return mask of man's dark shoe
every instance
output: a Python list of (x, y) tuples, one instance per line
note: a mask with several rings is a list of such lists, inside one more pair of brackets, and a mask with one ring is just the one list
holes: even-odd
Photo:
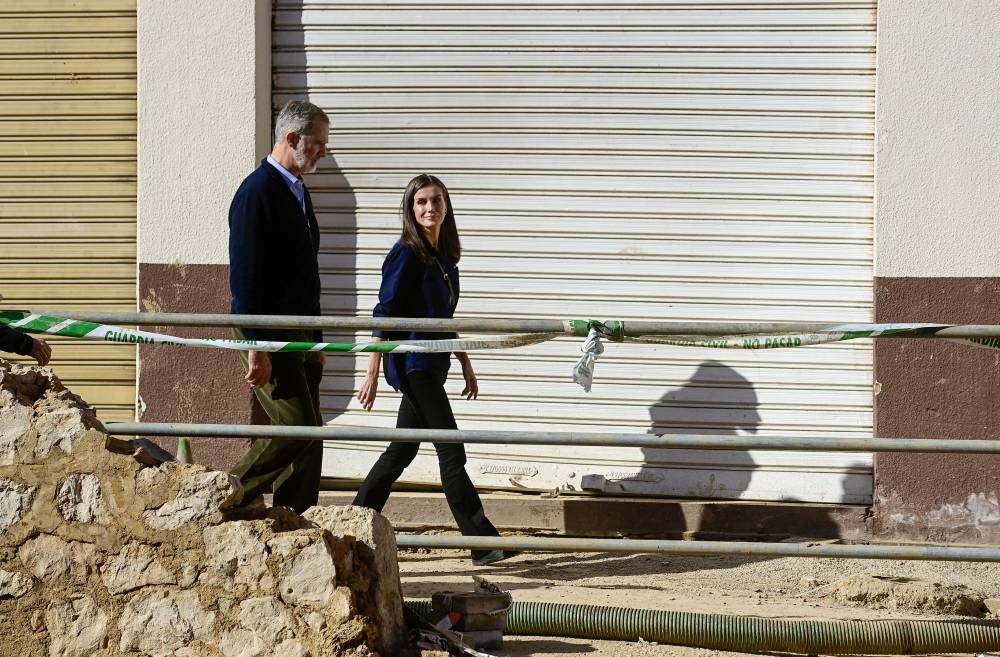
[(477, 566), (486, 566), (516, 556), (521, 553), (517, 551), (493, 550), (481, 555), (473, 557), (473, 564)]

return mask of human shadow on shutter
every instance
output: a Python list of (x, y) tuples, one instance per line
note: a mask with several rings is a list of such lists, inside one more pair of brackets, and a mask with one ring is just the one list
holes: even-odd
[[(627, 492), (712, 500), (741, 500), (741, 503), (711, 502), (689, 506), (671, 517), (682, 524), (678, 529), (688, 538), (715, 539), (773, 539), (791, 536), (807, 536), (813, 538), (838, 538), (840, 533), (839, 527), (819, 505), (776, 505), (772, 502), (747, 505), (758, 494), (749, 489), (756, 465), (750, 452), (735, 450), (687, 450), (643, 448), (643, 464), (635, 481), (623, 482)], [(720, 361), (706, 359), (680, 388), (666, 391), (650, 409), (650, 434), (739, 435), (757, 434), (761, 421), (758, 398), (753, 383), (731, 367)], [(798, 495), (795, 490), (767, 491), (768, 498), (794, 503)]]
[[(357, 234), (358, 230), (356, 195), (347, 177), (341, 169), (335, 156), (331, 155), (322, 160), (316, 173), (311, 175), (309, 183), (320, 231), (319, 263), (322, 289), (321, 308), (324, 316), (351, 317), (358, 313), (359, 288), (357, 283), (359, 272)], [(321, 389), (321, 406), (324, 422), (330, 422), (346, 410), (355, 392), (355, 371), (360, 359), (351, 354), (328, 354)], [(351, 331), (325, 331), (324, 341), (352, 343), (366, 338), (367, 332), (357, 334)], [(330, 150), (336, 151), (336, 129), (331, 125)]]
[[(317, 171), (304, 177), (310, 193), (320, 230), (319, 263), (322, 290), (321, 309), (323, 316), (352, 317), (358, 314), (358, 207), (356, 195), (350, 180), (351, 175), (341, 164), (346, 141), (343, 131), (343, 107), (337, 96), (342, 90), (316, 86), (316, 60), (309, 61), (306, 39), (308, 33), (302, 4), (298, 2), (277, 2), (272, 11), (272, 108), (275, 112), (291, 99), (308, 100), (324, 110), (330, 118), (328, 155), (319, 161)], [(355, 369), (362, 360), (350, 354), (328, 354), (321, 389), (321, 409), (324, 422), (330, 422), (345, 411), (355, 392)], [(343, 331), (326, 331), (323, 340), (334, 342), (354, 342), (366, 334)], [(335, 56), (329, 65), (335, 68), (340, 65)], [(369, 304), (363, 314), (371, 314)]]
[[(681, 388), (666, 391), (657, 403), (650, 407), (650, 434), (735, 435), (757, 433), (761, 418), (758, 412), (758, 399), (752, 383), (734, 369), (719, 361), (708, 360), (701, 363)], [(650, 488), (682, 497), (737, 499), (746, 491), (754, 464), (748, 452), (733, 451), (656, 449), (643, 449), (642, 478), (634, 484), (638, 487)], [(712, 467), (719, 462), (725, 463), (725, 467)]]

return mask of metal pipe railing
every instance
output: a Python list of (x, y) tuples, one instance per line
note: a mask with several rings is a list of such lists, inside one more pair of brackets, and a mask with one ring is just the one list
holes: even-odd
[[(190, 326), (317, 329), (358, 331), (376, 329), (454, 332), (553, 333), (576, 335), (580, 330), (570, 325), (573, 320), (547, 319), (460, 318), (456, 319), (399, 318), (205, 314), (195, 313), (158, 313), (38, 310), (38, 314), (105, 324), (145, 326)], [(684, 322), (641, 320), (625, 320), (623, 335), (629, 337), (646, 335), (711, 336), (792, 333), (821, 333), (835, 327), (837, 322)], [(1000, 325), (963, 325), (898, 335), (888, 334), (877, 337), (936, 337), (945, 338), (1000, 337)], [(850, 323), (860, 328), (864, 324)]]
[(104, 424), (107, 432), (118, 435), (228, 438), (232, 439), (275, 438), (298, 440), (339, 440), (364, 442), (379, 441), (521, 445), (602, 446), (679, 449), (862, 452), (902, 452), (1000, 454), (1000, 441), (949, 439), (809, 437), (653, 434), (619, 434), (603, 432), (550, 432), (418, 429), (284, 426), (264, 425), (110, 422)]
[(240, 327), (283, 329), (369, 330), (374, 329), (408, 331), (412, 330), (445, 332), (454, 331), (486, 331), (530, 333), (560, 333), (573, 334), (568, 321), (551, 319), (524, 320), (467, 318), (463, 319), (408, 318), (390, 317), (355, 317), (205, 314), (193, 313), (158, 313), (73, 311), (31, 311), (39, 314), (104, 324), (147, 326), (173, 326)]
[(705, 556), (728, 555), (752, 557), (795, 557), (996, 562), (1000, 562), (1000, 547), (971, 547), (892, 545), (844, 545), (821, 543), (779, 543), (581, 538), (537, 537), (508, 536), (502, 537), (419, 535), (397, 534), (396, 543), (399, 548), (470, 549), (480, 550), (495, 549), (522, 551), (561, 552), (615, 552), (667, 554), (685, 556)]

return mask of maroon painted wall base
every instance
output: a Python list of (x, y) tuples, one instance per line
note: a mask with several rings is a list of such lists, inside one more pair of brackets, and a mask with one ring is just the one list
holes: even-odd
[[(875, 341), (874, 356), (876, 437), (1000, 439), (1000, 351), (932, 339), (916, 340), (884, 339)], [(873, 529), (876, 538), (987, 544), (1000, 544), (1000, 458), (970, 454), (876, 454)], [(875, 282), (875, 322), (928, 322), (964, 324), (1000, 324), (1000, 278), (877, 278)]]
[[(242, 367), (236, 353), (215, 349), (146, 345), (139, 348), (138, 388), (140, 401), (140, 420), (146, 422), (189, 422), (247, 424), (260, 417), (254, 415), (255, 402), (251, 390), (243, 381)], [(141, 264), (139, 268), (139, 289), (140, 311), (151, 312), (229, 313), (228, 265), (181, 265)], [(212, 439), (192, 439), (195, 462), (214, 468), (228, 470), (246, 450), (248, 442), (244, 440)], [(230, 329), (196, 327), (149, 327), (150, 330), (186, 337), (232, 338)], [(157, 440), (172, 453), (176, 452), (176, 439)]]

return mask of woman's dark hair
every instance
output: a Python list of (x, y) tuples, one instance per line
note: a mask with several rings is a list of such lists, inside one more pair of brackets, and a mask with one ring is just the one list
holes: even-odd
[(413, 208), (414, 198), (419, 190), (429, 186), (436, 186), (442, 191), (445, 200), (446, 210), (439, 236), (436, 251), (446, 260), (448, 265), (456, 265), (461, 257), (461, 245), (448, 189), (440, 179), (430, 174), (420, 174), (409, 182), (404, 192), (400, 207), (400, 215), (403, 226), (400, 240), (409, 246), (426, 265), (434, 262), (431, 247), (416, 220)]

